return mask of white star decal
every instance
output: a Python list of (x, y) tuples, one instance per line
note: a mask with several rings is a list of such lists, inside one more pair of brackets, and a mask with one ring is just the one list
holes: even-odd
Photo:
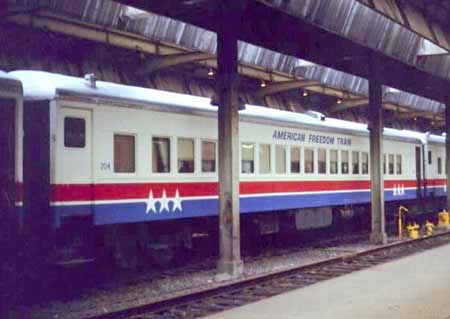
[(149, 192), (148, 199), (146, 203), (146, 214), (147, 214), (151, 212), (156, 212), (155, 202), (156, 204), (156, 202), (153, 197), (153, 193), (151, 189)]
[[(167, 197), (166, 189), (163, 189), (161, 197), (155, 199), (152, 190), (149, 191), (148, 199), (146, 201), (146, 214), (153, 213), (161, 213), (165, 211), (169, 212), (174, 212), (178, 210), (179, 212), (183, 212), (182, 203), (183, 201), (181, 197), (178, 189), (176, 189), (175, 193), (173, 198)], [(170, 202), (173, 202), (172, 209), (170, 207)], [(159, 203), (159, 206), (155, 205)]]
[(182, 204), (181, 206), (182, 201), (179, 195), (179, 192), (177, 188), (174, 199), (172, 200), (173, 204), (173, 211), (177, 210), (178, 209), (181, 213), (182, 211)]
[(160, 204), (161, 204), (159, 212), (164, 212), (162, 211), (167, 210), (169, 212), (170, 212), (169, 205), (169, 201), (171, 201), (167, 199), (166, 192), (164, 188), (163, 192), (162, 197), (160, 200)]

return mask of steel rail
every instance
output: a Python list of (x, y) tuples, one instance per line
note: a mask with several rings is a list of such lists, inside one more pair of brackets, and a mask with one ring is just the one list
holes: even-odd
[[(437, 247), (446, 243), (435, 241), (446, 236), (450, 240), (450, 232), (448, 231), (433, 236), (393, 243), (378, 247), (305, 265), (242, 280), (238, 280), (215, 287), (202, 289), (191, 293), (167, 298), (143, 305), (93, 316), (87, 319), (106, 319), (129, 318), (141, 315), (145, 318), (154, 318), (151, 314), (159, 314), (185, 307), (189, 312), (189, 306), (194, 304), (197, 314), (205, 315), (245, 304), (257, 300), (266, 298), (283, 292), (302, 287), (324, 280), (336, 277), (413, 254), (418, 251), (412, 250), (402, 254), (390, 256), (383, 255), (376, 259), (376, 255), (381, 252), (388, 252), (396, 248), (412, 246), (426, 242), (433, 243), (432, 247), (419, 248), (421, 251)], [(230, 294), (245, 297), (245, 294), (236, 294), (246, 289), (259, 289), (263, 283), (269, 283), (267, 292), (256, 293), (262, 298), (252, 298), (241, 301), (237, 298), (233, 304), (225, 295)], [(201, 301), (209, 299), (222, 297), (226, 301), (209, 307), (205, 303), (203, 312)], [(302, 276), (300, 284), (296, 283), (283, 282), (283, 278), (287, 278), (294, 275), (297, 277)], [(184, 314), (164, 316), (164, 318), (174, 318), (178, 317), (195, 318), (196, 314)], [(337, 266), (334, 270), (323, 269), (324, 266)], [(364, 260), (363, 257), (375, 256), (373, 260)], [(276, 283), (272, 283), (275, 279), (280, 280)]]

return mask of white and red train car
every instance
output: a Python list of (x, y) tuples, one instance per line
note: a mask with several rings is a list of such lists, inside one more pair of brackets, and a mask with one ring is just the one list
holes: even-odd
[(17, 79), (6, 73), (0, 71), (0, 171), (0, 214), (2, 219), (0, 233), (0, 239), (4, 239), (10, 235), (17, 232), (19, 225), (17, 216), (21, 214), (21, 204), (22, 206), (20, 187), (22, 183), (22, 103), (23, 94), (21, 82)]
[[(9, 74), (21, 80), (24, 90), (24, 181), (20, 188), (24, 190), (24, 215), (42, 218), (50, 217), (54, 226), (62, 229), (73, 221), (82, 221), (92, 227), (106, 225), (145, 225), (147, 236), (158, 237), (157, 242), (181, 229), (190, 238), (193, 232), (191, 224), (218, 216), (218, 180), (217, 107), (209, 105), (211, 99), (98, 81), (90, 77), (84, 79), (36, 71), (16, 71)], [(243, 218), (251, 218), (263, 233), (279, 231), (280, 220), (289, 215), (296, 229), (330, 226), (335, 212), (352, 212), (352, 208), (365, 207), (370, 203), (369, 136), (367, 125), (323, 117), (317, 113), (301, 114), (247, 105), (245, 110), (240, 111), (240, 143), (241, 147), (240, 206)], [(417, 199), (431, 195), (438, 202), (445, 194), (445, 137), (385, 128), (384, 133), (385, 200), (389, 203), (407, 203), (414, 205)], [(164, 235), (164, 229), (171, 231)]]

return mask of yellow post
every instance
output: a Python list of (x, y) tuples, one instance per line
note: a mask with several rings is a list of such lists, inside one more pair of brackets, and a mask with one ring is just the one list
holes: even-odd
[(399, 239), (402, 239), (403, 233), (403, 224), (402, 213), (404, 213), (408, 212), (408, 209), (406, 207), (402, 206), (400, 206), (398, 212), (398, 235)]
[(438, 226), (439, 228), (448, 229), (450, 226), (450, 214), (446, 211), (444, 210), (438, 214), (438, 220), (439, 218)]
[(420, 226), (416, 223), (414, 223), (413, 226), (413, 237), (411, 238), (416, 239), (420, 238), (419, 237), (419, 230)]
[(426, 219), (425, 228), (425, 236), (432, 236), (434, 228), (435, 227), (433, 223), (432, 223), (427, 220)]
[(419, 233), (418, 228), (419, 230), (419, 225), (415, 223), (413, 225), (409, 224), (406, 228), (408, 232), (408, 235), (410, 239), (417, 239), (419, 237)]

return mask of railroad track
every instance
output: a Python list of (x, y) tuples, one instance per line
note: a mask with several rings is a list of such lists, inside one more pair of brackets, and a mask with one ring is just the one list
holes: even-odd
[(137, 307), (95, 316), (88, 319), (114, 319), (118, 318), (135, 319), (156, 319), (197, 318), (240, 306), (286, 292), (304, 287), (325, 280), (337, 277), (410, 255), (446, 244), (450, 243), (450, 232), (445, 232), (434, 236), (390, 244), (361, 252), (339, 257), (254, 278), (241, 280), (218, 287), (158, 301), (153, 303)]
[[(317, 242), (306, 244), (294, 245), (286, 247), (276, 247), (271, 250), (260, 253), (254, 256), (245, 256), (244, 258), (246, 262), (254, 262), (263, 261), (268, 258), (288, 256), (308, 249), (326, 249), (328, 248), (333, 249), (336, 245), (353, 244), (362, 241), (369, 237), (369, 232), (361, 232), (359, 233), (342, 235), (329, 238), (322, 239)], [(153, 272), (139, 276), (132, 281), (155, 280), (169, 278), (175, 278), (182, 274), (195, 273), (210, 270), (215, 268), (217, 264), (217, 256), (212, 257), (207, 257), (203, 259), (196, 256), (197, 260), (187, 265), (179, 266), (162, 270), (155, 269)]]

